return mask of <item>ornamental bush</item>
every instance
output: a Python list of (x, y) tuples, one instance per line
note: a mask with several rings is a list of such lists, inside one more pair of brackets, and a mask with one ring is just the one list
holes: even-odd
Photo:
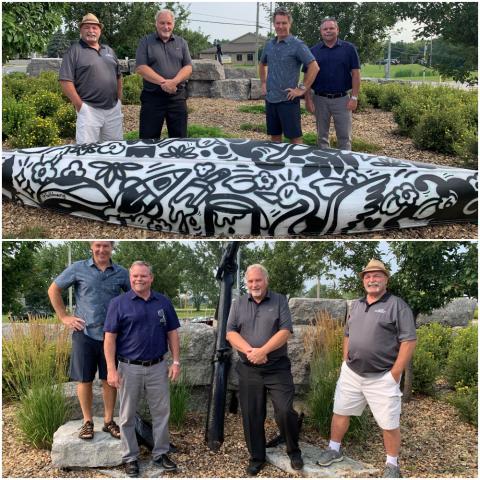
[(383, 86), (378, 99), (380, 108), (387, 111), (392, 111), (393, 107), (399, 105), (402, 100), (410, 94), (411, 87), (404, 85), (394, 83), (390, 83)]
[(460, 329), (457, 334), (453, 339), (447, 360), (446, 369), (446, 376), (449, 384), (457, 389), (462, 386), (467, 386), (472, 387), (478, 385), (478, 328), (475, 324), (468, 327)]
[(63, 138), (75, 138), (76, 124), (76, 119), (77, 115), (74, 106), (70, 103), (65, 103), (59, 107), (55, 114), (54, 119), (59, 129), (59, 135)]
[(478, 386), (469, 387), (467, 386), (459, 386), (454, 393), (448, 396), (448, 402), (455, 406), (461, 418), (476, 427), (478, 427)]
[(361, 92), (365, 94), (368, 104), (374, 108), (379, 108), (380, 106), (379, 100), (380, 94), (382, 90), (382, 85), (374, 82), (370, 82), (366, 81), (367, 82), (362, 82), (361, 88)]
[(10, 96), (4, 96), (2, 106), (2, 138), (5, 139), (15, 136), (18, 132), (18, 131), (24, 127), (25, 123), (35, 116), (35, 108), (30, 104), (25, 102), (19, 101), (14, 97)]
[(16, 72), (3, 76), (3, 96), (8, 90), (18, 101), (24, 98), (28, 93), (32, 91), (32, 86), (34, 82), (29, 82), (29, 77), (25, 73), (21, 72)]
[(27, 101), (31, 102), (35, 110), (37, 115), (43, 118), (52, 117), (54, 116), (59, 108), (64, 102), (60, 94), (52, 92), (45, 90), (40, 90), (35, 93), (27, 97)]
[(143, 86), (143, 80), (141, 76), (137, 74), (134, 74), (124, 77), (123, 84), (123, 96), (122, 103), (126, 105), (132, 104), (136, 105), (140, 105), (140, 96)]
[(59, 137), (59, 129), (53, 118), (43, 118), (36, 116), (27, 121), (11, 140), (12, 146), (16, 148), (28, 148), (40, 146), (49, 146), (60, 145), (62, 142)]

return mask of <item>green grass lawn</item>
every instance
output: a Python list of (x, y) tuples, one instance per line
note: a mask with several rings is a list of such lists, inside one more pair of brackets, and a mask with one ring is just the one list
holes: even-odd
[[(423, 74), (424, 66), (417, 64), (402, 64), (398, 65), (390, 65), (390, 79), (423, 81)], [(361, 74), (363, 78), (367, 77), (376, 78), (385, 78), (385, 65), (365, 64), (361, 66)], [(449, 81), (453, 79), (447, 77), (442, 77), (433, 69), (426, 68), (426, 72), (425, 81)]]

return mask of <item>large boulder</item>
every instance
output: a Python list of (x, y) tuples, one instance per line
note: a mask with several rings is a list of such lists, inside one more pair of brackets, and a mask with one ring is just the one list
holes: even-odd
[(258, 73), (255, 67), (238, 68), (232, 67), (224, 67), (225, 75), (225, 79), (249, 79), (258, 77)]
[(223, 66), (219, 62), (215, 60), (202, 59), (200, 60), (192, 60), (192, 65), (193, 69), (192, 73), (191, 80), (207, 80), (211, 81), (218, 80), (225, 80), (225, 74)]
[(211, 92), (211, 98), (223, 98), (235, 100), (248, 100), (250, 97), (250, 79), (232, 79), (228, 80), (214, 81), (212, 85)]
[(62, 61), (62, 58), (32, 58), (27, 67), (27, 73), (31, 76), (39, 76), (41, 72), (46, 71), (53, 71), (57, 73), (59, 72)]
[(252, 78), (250, 80), (251, 85), (250, 92), (250, 99), (253, 100), (257, 100), (263, 98), (264, 98), (261, 91), (261, 83), (260, 79)]
[(293, 323), (296, 325), (304, 325), (315, 324), (317, 316), (324, 312), (330, 315), (334, 319), (344, 323), (346, 317), (347, 309), (346, 301), (342, 299), (324, 299), (302, 298), (291, 298), (289, 301), (289, 305), (292, 316)]
[(417, 317), (417, 327), (423, 325), (431, 323), (439, 323), (453, 327), (460, 326), (467, 326), (474, 316), (475, 309), (478, 304), (477, 299), (464, 297), (460, 298), (456, 298), (444, 307), (435, 310), (429, 315), (419, 314)]
[(94, 439), (86, 441), (78, 438), (78, 432), (81, 427), (83, 420), (78, 420), (70, 421), (60, 427), (54, 434), (51, 453), (52, 465), (57, 468), (78, 467), (90, 467), (117, 466), (122, 464), (121, 443), (119, 439), (115, 439), (108, 433), (102, 432), (103, 421), (103, 417), (95, 416), (93, 420), (95, 426)]
[(187, 84), (187, 88), (189, 97), (210, 97), (211, 93), (212, 81), (198, 80), (190, 80)]

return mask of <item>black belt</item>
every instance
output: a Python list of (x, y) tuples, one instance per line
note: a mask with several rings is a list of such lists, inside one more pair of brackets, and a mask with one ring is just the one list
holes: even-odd
[(162, 361), (163, 361), (163, 355), (155, 359), (143, 361), (141, 360), (132, 360), (119, 356), (117, 357), (119, 361), (124, 363), (136, 365), (146, 366), (146, 367), (154, 365)]
[(322, 92), (315, 92), (315, 95), (332, 99), (336, 98), (340, 98), (346, 96), (347, 94), (347, 92), (332, 93)]

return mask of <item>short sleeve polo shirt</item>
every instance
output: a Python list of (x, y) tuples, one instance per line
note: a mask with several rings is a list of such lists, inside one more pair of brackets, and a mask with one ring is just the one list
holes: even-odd
[[(141, 41), (136, 52), (136, 66), (145, 65), (149, 66), (158, 74), (167, 79), (171, 79), (175, 77), (181, 68), (187, 65), (191, 65), (192, 62), (187, 42), (181, 37), (172, 34), (169, 40), (165, 42), (159, 37), (157, 32), (145, 36)], [(152, 93), (164, 93), (160, 86), (143, 79), (143, 85), (144, 91)], [(181, 90), (185, 87), (185, 83), (182, 83), (177, 86), (177, 90)]]
[[(256, 303), (250, 295), (244, 295), (232, 303), (227, 323), (227, 333), (231, 331), (239, 333), (252, 347), (257, 348), (262, 346), (274, 335), (280, 330), (286, 329), (293, 333), (291, 316), (286, 296), (269, 291), (260, 303)], [(287, 356), (287, 346), (286, 344), (268, 355), (267, 366), (282, 357)], [(249, 362), (243, 353), (239, 352), (240, 357), (244, 363)]]
[(59, 80), (69, 81), (73, 82), (76, 90), (82, 101), (95, 108), (104, 109), (111, 109), (118, 103), (117, 84), (117, 80), (120, 75), (119, 62), (114, 52), (109, 46), (101, 45), (98, 51), (90, 46), (82, 40), (71, 46), (64, 55), (59, 73)]
[(123, 291), (128, 291), (130, 287), (129, 274), (125, 268), (113, 263), (103, 271), (96, 266), (92, 258), (91, 259), (74, 262), (61, 273), (53, 282), (62, 290), (74, 286), (75, 304), (74, 315), (84, 320), (86, 324), (84, 331), (86, 335), (96, 340), (103, 340), (103, 327), (109, 303), (115, 297)]
[(321, 42), (310, 49), (320, 68), (316, 78), (312, 85), (312, 89), (316, 92), (335, 93), (345, 92), (352, 89), (352, 70), (360, 69), (360, 60), (355, 46), (349, 42), (338, 39), (335, 45), (330, 48)]
[(151, 291), (150, 297), (146, 300), (139, 296), (131, 289), (129, 292), (114, 299), (110, 303), (103, 331), (117, 334), (116, 347), (117, 355), (133, 360), (139, 360), (146, 361), (158, 358), (168, 352), (168, 332), (179, 328), (180, 324), (177, 315), (171, 302), (167, 297), (157, 292)]
[(354, 301), (345, 327), (345, 336), (349, 337), (347, 366), (351, 368), (355, 373), (365, 377), (378, 375), (391, 369), (397, 358), (401, 342), (417, 339), (414, 317), (410, 308), (402, 299), (387, 292), (382, 298), (369, 305), (364, 298)]
[(267, 42), (263, 51), (260, 62), (268, 66), (267, 83), (266, 82), (267, 91), (266, 100), (271, 103), (278, 103), (288, 101), (286, 89), (297, 87), (299, 80), (301, 65), (308, 66), (315, 58), (303, 41), (291, 35), (280, 41), (276, 38)]

